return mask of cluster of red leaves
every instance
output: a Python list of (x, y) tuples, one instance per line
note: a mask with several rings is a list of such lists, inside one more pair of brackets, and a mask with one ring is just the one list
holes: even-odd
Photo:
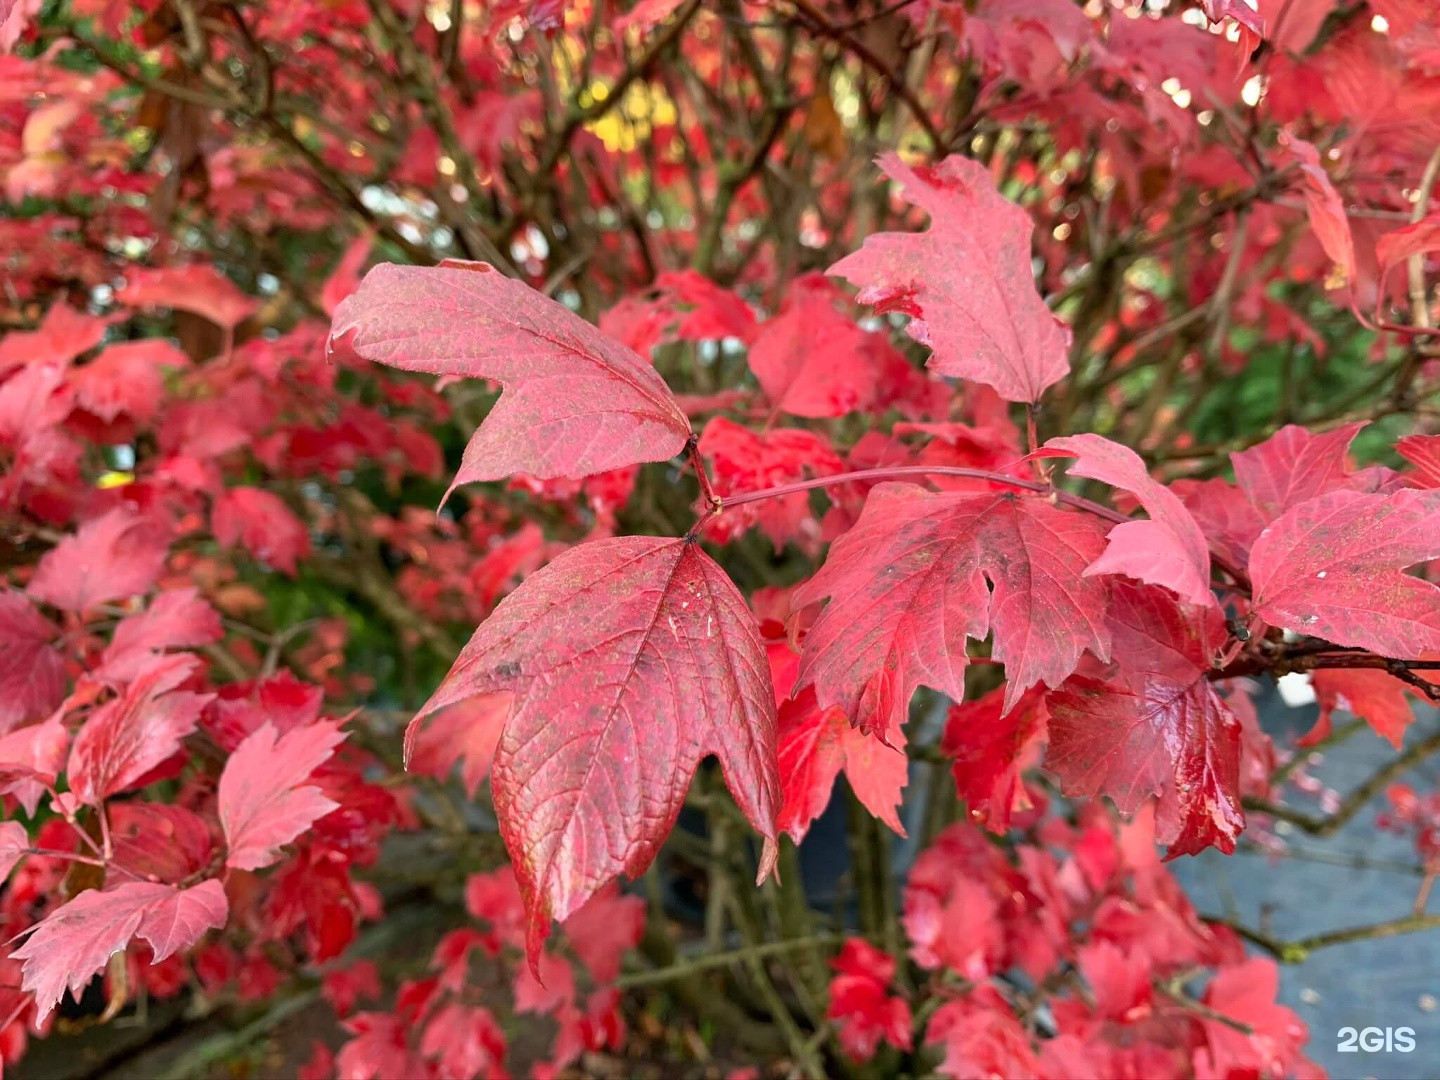
[[(1073, 826), (1052, 817), (1041, 822), (1011, 859), (971, 824), (953, 825), (922, 854), (910, 875), (901, 916), (921, 983), (909, 991), (897, 981), (895, 959), (860, 939), (846, 940), (831, 987), (831, 1019), (838, 1024), (841, 1047), (856, 1061), (869, 1061), (883, 1044), (910, 1051), (913, 1036), (912, 999), (927, 1002), (926, 1043), (944, 1054), (938, 1074), (950, 1077), (996, 1076), (1072, 1080), (1077, 1077), (1156, 1076), (1323, 1076), (1300, 1052), (1308, 1033), (1295, 1013), (1275, 1002), (1279, 971), (1270, 960), (1246, 959), (1242, 943), (1229, 929), (1203, 922), (1155, 854), (1153, 814), (1147, 810), (1118, 829), (1104, 812), (1083, 812)], [(1212, 972), (1197, 1000), (1181, 993), (1203, 969)]]
[[(451, 930), (436, 946), (429, 965), (431, 975), (399, 985), (394, 1012), (353, 1012), (357, 981), (350, 975), (325, 982), (324, 990), (350, 1037), (334, 1054), (322, 1043), (300, 1075), (318, 1080), (338, 1074), (350, 1080), (396, 1077), (431, 1078), (505, 1078), (507, 1045), (502, 1023), (511, 1013), (550, 1017), (558, 1027), (549, 1061), (530, 1063), (528, 1075), (549, 1080), (586, 1053), (619, 1048), (626, 1032), (618, 992), (613, 986), (624, 953), (638, 944), (645, 922), (645, 902), (612, 889), (597, 895), (566, 924), (567, 955), (552, 944), (541, 957), (537, 973), (515, 962), (524, 954), (525, 922), (517, 882), (509, 869), (471, 876), (465, 890), (466, 909), (481, 926)], [(374, 998), (372, 967), (364, 967), (362, 987)], [(496, 1015), (506, 997), (508, 1010)]]
[[(477, 697), (505, 709), (492, 776), (498, 815), (530, 910), (532, 959), (553, 917), (563, 920), (614, 875), (642, 872), (673, 825), (691, 775), (702, 756), (716, 754), (740, 808), (767, 841), (759, 877), (770, 872), (778, 826), (800, 837), (843, 766), (870, 808), (894, 827), (905, 769), (876, 767), (864, 733), (900, 749), (911, 696), (921, 684), (963, 701), (971, 643), (990, 642), (989, 659), (1006, 670), (1001, 706), (957, 712), (949, 740), (976, 786), (960, 785), (998, 829), (1024, 795), (1015, 778), (1047, 746), (1045, 761), (1072, 796), (1108, 796), (1126, 814), (1157, 796), (1157, 837), (1175, 856), (1214, 846), (1230, 852), (1246, 821), (1241, 804), (1245, 758), (1272, 754), (1233, 686), (1222, 696), (1214, 676), (1248, 642), (1285, 632), (1391, 658), (1440, 649), (1440, 587), (1402, 571), (1440, 556), (1440, 494), (1417, 478), (1382, 467), (1354, 470), (1347, 453), (1358, 424), (1321, 436), (1291, 426), (1233, 459), (1237, 482), (1161, 484), (1134, 451), (1093, 433), (1055, 438), (1029, 456), (1042, 479), (1027, 479), (1019, 453), (1002, 467), (920, 466), (889, 474), (956, 472), (972, 482), (960, 490), (929, 491), (918, 483), (883, 483), (869, 490), (857, 520), (834, 541), (822, 568), (790, 596), (791, 639), (801, 641), (797, 671), (767, 645), (726, 573), (688, 537), (620, 537), (577, 545), (529, 577), (479, 629), (419, 718)], [(729, 421), (695, 443), (683, 411), (641, 356), (481, 263), (432, 269), (378, 267), (336, 311), (335, 334), (363, 357), (403, 368), (494, 377), (506, 390), (467, 448), (461, 477), (573, 474), (669, 457), (709, 439), (712, 457)], [(966, 295), (994, 288), (1018, 324), (985, 365), (948, 369), (1024, 402), (1039, 396), (1064, 358), (1064, 334), (1036, 354), (1054, 322), (1026, 273), (968, 258)], [(933, 220), (971, 225), (1011, 220), (976, 190), (989, 181), (966, 164), (937, 170), (924, 198)], [(883, 276), (891, 263), (944, 260), (926, 248), (927, 235), (879, 235), (835, 270)], [(1107, 483), (1149, 514), (1141, 519), (1055, 491), (1039, 462), (1066, 459), (1071, 474)], [(1364, 716), (1404, 685), (1376, 668), (1368, 692), (1351, 684), (1347, 705)], [(907, 309), (938, 351), (942, 321), (958, 309), (909, 296)], [(805, 482), (777, 487), (778, 501), (804, 498)], [(555, 389), (562, 348), (571, 375)]]

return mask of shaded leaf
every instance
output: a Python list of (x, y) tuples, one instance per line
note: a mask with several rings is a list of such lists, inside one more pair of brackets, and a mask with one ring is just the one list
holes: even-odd
[(59, 705), (64, 696), (66, 683), (64, 661), (53, 643), (58, 634), (57, 628), (34, 607), (23, 592), (0, 589), (0, 733), (7, 732), (26, 721), (47, 715)]
[(804, 275), (792, 283), (787, 300), (779, 314), (762, 324), (748, 354), (749, 366), (776, 410), (802, 417), (818, 418), (837, 417), (869, 406), (875, 397), (878, 379), (865, 331), (835, 306), (839, 298), (835, 287), (819, 275)]
[(1212, 844), (1229, 853), (1244, 825), (1239, 789), (1241, 725), (1207, 679), (1213, 653), (1226, 639), (1223, 615), (1215, 608), (1179, 604), (1163, 590), (1124, 582), (1116, 584), (1109, 621), (1120, 674), (1113, 682), (1077, 675), (1047, 697), (1050, 742), (1045, 765), (1062, 779), (1067, 795), (1108, 796), (1123, 813), (1132, 814), (1152, 795), (1158, 795), (1157, 840), (1169, 845), (1169, 855), (1192, 854)]

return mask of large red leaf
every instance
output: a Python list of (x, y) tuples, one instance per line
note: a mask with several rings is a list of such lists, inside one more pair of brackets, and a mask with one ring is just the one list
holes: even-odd
[(1177, 495), (1151, 477), (1141, 458), (1133, 451), (1093, 433), (1052, 439), (1045, 446), (1077, 458), (1069, 467), (1070, 474), (1094, 479), (1131, 492), (1150, 515), (1149, 519), (1121, 523), (1111, 529), (1105, 554), (1090, 567), (1087, 574), (1121, 574), (1173, 590), (1181, 598), (1197, 604), (1216, 604), (1210, 585), (1209, 552), (1201, 528)]
[(732, 794), (751, 824), (767, 839), (761, 877), (773, 866), (779, 793), (775, 761), (775, 706), (765, 648), (746, 603), (721, 569), (692, 541), (628, 536), (596, 541), (571, 549), (521, 584), (478, 629), (421, 716), (477, 694), (509, 694), (513, 700), (493, 766), (492, 783), (499, 820), (529, 911), (528, 945), (533, 966), (552, 917), (564, 920), (618, 873), (635, 876), (644, 871), (675, 822), (691, 777), (703, 756), (717, 755)]
[(88, 718), (71, 747), (67, 773), (73, 794), (83, 802), (95, 805), (135, 784), (179, 750), (182, 740), (194, 730), (202, 710), (214, 695), (171, 691), (177, 682), (175, 669), (160, 666), (146, 673), (125, 689), (124, 695), (103, 705)]
[(690, 424), (663, 380), (645, 360), (554, 301), (480, 263), (448, 264), (433, 268), (378, 265), (336, 310), (332, 334), (338, 339), (354, 331), (351, 345), (362, 358), (404, 369), (495, 379), (506, 391), (471, 440), (452, 486), (524, 473), (540, 478), (582, 477), (639, 462), (665, 460), (679, 454), (690, 435)]
[(148, 909), (174, 892), (173, 887), (159, 883), (131, 882), (105, 893), (89, 889), (48, 916), (35, 927), (30, 937), (11, 956), (23, 962), (22, 988), (35, 994), (38, 1022), (42, 1022), (56, 1006), (67, 989), (78, 996), (94, 975), (103, 969), (111, 955), (124, 949), (136, 932)]
[(830, 597), (805, 640), (797, 689), (813, 685), (822, 707), (840, 706), (861, 729), (886, 733), (902, 725), (913, 690), (921, 684), (962, 699), (967, 637), (979, 640), (994, 632), (993, 656), (1007, 665), (1007, 708), (1037, 681), (1054, 687), (1072, 673), (1086, 648), (1108, 660), (1110, 643), (1104, 617), (1108, 583), (1084, 573), (1104, 548), (1103, 527), (1095, 517), (1061, 510), (1040, 499), (1012, 494), (930, 493), (909, 484), (881, 484), (871, 491), (859, 522), (834, 544), (822, 569), (793, 594), (795, 611)]
[(160, 883), (130, 882), (105, 892), (87, 890), (37, 924), (28, 940), (11, 955), (24, 962), (22, 987), (36, 995), (37, 1022), (42, 1022), (59, 1002), (67, 988), (77, 996), (114, 954), (123, 950), (137, 933), (151, 944), (156, 962), (195, 944), (207, 929), (223, 927), (229, 912), (224, 890), (218, 881), (210, 880), (185, 891)]
[(1440, 556), (1440, 490), (1406, 490), (1387, 495), (1336, 491), (1294, 506), (1265, 530), (1253, 546), (1250, 563), (1255, 612), (1268, 623), (1345, 646), (1369, 650), (1391, 657), (1412, 657), (1425, 650), (1440, 649), (1440, 587), (1398, 571)]
[(822, 709), (817, 706), (813, 689), (808, 688), (796, 698), (783, 703), (779, 711), (777, 756), (783, 799), (778, 826), (798, 844), (829, 803), (836, 778), (843, 769), (851, 788), (863, 806), (903, 838), (906, 834), (897, 813), (909, 775), (903, 730), (897, 727), (888, 733), (886, 746), (853, 726), (840, 708)]
[(27, 590), (31, 596), (65, 610), (83, 613), (93, 605), (145, 592), (157, 580), (168, 553), (168, 539), (164, 529), (152, 520), (119, 506), (104, 515), (84, 523), (75, 535), (67, 536), (42, 558)]
[(1045, 765), (1061, 777), (1068, 795), (1109, 796), (1123, 813), (1134, 813), (1149, 796), (1158, 794), (1157, 839), (1170, 846), (1170, 854), (1195, 853), (1212, 844), (1229, 853), (1244, 825), (1239, 789), (1241, 725), (1207, 679), (1213, 652), (1226, 641), (1224, 618), (1216, 607), (1180, 604), (1163, 590), (1120, 581), (1115, 587), (1109, 620), (1119, 673), (1115, 682), (1077, 676), (1047, 697), (1050, 742)]
[(229, 758), (218, 785), (218, 813), (228, 847), (227, 866), (248, 870), (263, 868), (277, 860), (279, 848), (293, 840), (318, 819), (337, 807), (317, 786), (305, 784), (317, 767), (328, 760), (344, 737), (337, 723), (323, 721), (290, 730), (277, 738), (275, 729), (268, 721), (246, 738)]
[(983, 165), (954, 155), (932, 168), (909, 168), (892, 152), (878, 159), (884, 172), (903, 187), (907, 199), (930, 214), (930, 229), (920, 234), (882, 233), (867, 236), (861, 249), (836, 262), (829, 270), (860, 288), (859, 300), (883, 311), (899, 311), (911, 316), (908, 334), (934, 351), (930, 366), (939, 373), (989, 384), (1008, 400), (1035, 402), (1046, 388), (1068, 375), (1069, 329), (1049, 311), (1036, 289), (1031, 259), (1031, 237), (1035, 226), (1028, 213), (999, 194)]
[(4, 589), (0, 594), (0, 735), (30, 719), (48, 715), (63, 699), (65, 688), (64, 659), (52, 644), (58, 632), (55, 626), (35, 609), (24, 593)]

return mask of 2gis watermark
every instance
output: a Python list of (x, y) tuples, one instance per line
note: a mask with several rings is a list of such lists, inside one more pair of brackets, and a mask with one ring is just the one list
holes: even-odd
[(1342, 1027), (1337, 1034), (1337, 1051), (1344, 1053), (1411, 1053), (1417, 1048), (1415, 1029), (1407, 1026), (1397, 1027), (1367, 1027), (1359, 1029), (1352, 1027)]

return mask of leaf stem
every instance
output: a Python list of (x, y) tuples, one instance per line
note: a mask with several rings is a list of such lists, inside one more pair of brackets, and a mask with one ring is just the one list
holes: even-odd
[(875, 481), (937, 475), (983, 480), (997, 485), (1054, 496), (1059, 501), (1116, 523), (1128, 521), (1129, 517), (1088, 499), (1055, 489), (1042, 481), (1021, 479), (996, 472), (957, 466), (897, 466), (860, 470), (811, 479), (726, 497), (724, 507), (733, 507), (808, 490), (830, 487), (852, 482)]

